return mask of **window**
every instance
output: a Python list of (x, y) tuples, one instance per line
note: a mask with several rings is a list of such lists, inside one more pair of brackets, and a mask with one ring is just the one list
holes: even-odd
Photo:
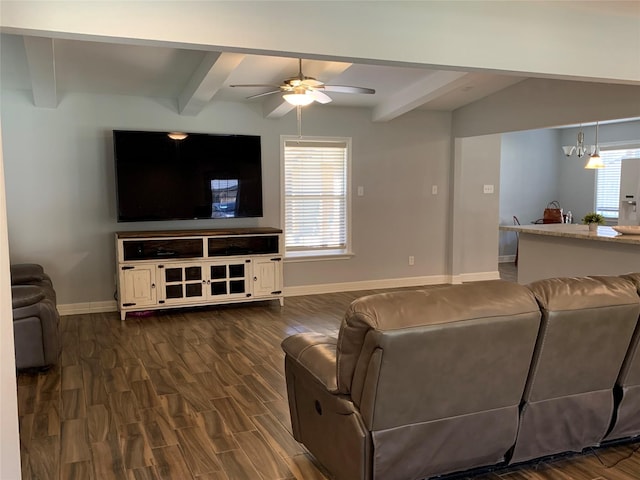
[(350, 206), (349, 183), (350, 161), (350, 139), (301, 139), (283, 137), (283, 170), (285, 253), (287, 257), (342, 255), (350, 253), (349, 224)]
[(608, 219), (617, 219), (619, 214), (621, 168), (623, 159), (636, 158), (640, 158), (640, 148), (634, 149), (622, 149), (601, 151), (601, 155), (605, 168), (597, 170), (596, 177), (596, 212), (601, 214)]

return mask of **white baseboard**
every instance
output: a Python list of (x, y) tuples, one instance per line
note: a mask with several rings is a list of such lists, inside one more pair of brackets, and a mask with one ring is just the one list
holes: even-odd
[(68, 315), (111, 312), (117, 311), (117, 302), (112, 300), (113, 301), (91, 302), (59, 305), (57, 305), (57, 310), (61, 316)]
[[(284, 296), (288, 297), (363, 290), (373, 290), (393, 288), (416, 287), (441, 284), (455, 284), (478, 281), (500, 279), (499, 271), (493, 272), (483, 272), (463, 274), (453, 276), (449, 275), (439, 275), (362, 281), (296, 286), (284, 288)], [(57, 308), (60, 315), (73, 315), (112, 312), (117, 311), (117, 301), (103, 301), (58, 305)]]
[(500, 263), (514, 263), (516, 258), (516, 255), (502, 255), (504, 256), (499, 256), (498, 261)]
[(392, 288), (411, 287), (415, 287), (427, 285), (443, 284), (450, 283), (450, 275), (435, 275), (433, 276), (413, 277), (393, 279), (387, 279), (364, 281), (334, 283), (328, 284), (321, 284), (287, 287), (285, 287), (284, 292), (285, 297), (320, 294), (325, 293), (332, 293), (348, 291), (369, 290)]
[(450, 283), (456, 284), (470, 282), (483, 281), (492, 280), (496, 280), (500, 279), (500, 275), (499, 271), (494, 271), (490, 272), (484, 272), (466, 273), (453, 276)]

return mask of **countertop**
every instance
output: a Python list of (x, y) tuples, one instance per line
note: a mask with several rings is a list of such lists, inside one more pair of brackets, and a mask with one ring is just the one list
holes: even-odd
[(590, 232), (587, 225), (577, 224), (536, 224), (532, 225), (502, 225), (498, 228), (503, 231), (511, 231), (526, 234), (572, 238), (595, 241), (600, 241), (629, 244), (640, 245), (640, 235), (624, 235), (620, 234), (608, 226), (599, 226), (597, 232)]

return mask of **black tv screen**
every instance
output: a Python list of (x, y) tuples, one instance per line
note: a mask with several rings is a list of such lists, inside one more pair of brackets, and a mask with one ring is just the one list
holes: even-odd
[(114, 130), (113, 135), (116, 176), (118, 222), (253, 217), (262, 217), (261, 144), (260, 136), (190, 133), (177, 135), (169, 132), (154, 132)]

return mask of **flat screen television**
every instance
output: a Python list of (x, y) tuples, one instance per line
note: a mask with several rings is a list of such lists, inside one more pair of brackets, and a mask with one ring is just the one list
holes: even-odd
[(253, 217), (262, 217), (261, 142), (260, 136), (190, 133), (177, 135), (170, 132), (159, 132), (114, 130), (113, 135), (116, 181), (117, 215), (119, 222)]

